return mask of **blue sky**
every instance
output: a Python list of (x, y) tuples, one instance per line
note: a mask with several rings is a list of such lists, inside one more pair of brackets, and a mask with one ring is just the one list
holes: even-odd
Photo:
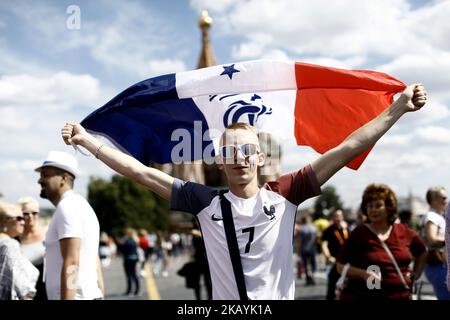
[[(324, 1), (291, 0), (271, 1), (267, 0), (115, 1), (17, 1), (0, 3), (0, 188), (4, 201), (15, 201), (26, 194), (38, 197), (37, 173), (32, 171), (43, 159), (49, 150), (73, 151), (62, 144), (59, 134), (60, 127), (67, 121), (79, 121), (125, 88), (146, 78), (172, 72), (195, 69), (200, 51), (200, 33), (197, 22), (202, 9), (208, 9), (215, 22), (210, 36), (218, 64), (264, 58), (301, 61), (352, 69), (368, 69), (386, 72), (407, 83), (420, 82), (425, 84), (430, 96), (428, 105), (418, 113), (406, 115), (377, 145), (358, 172), (343, 168), (329, 183), (336, 186), (346, 206), (357, 207), (364, 186), (372, 182), (386, 182), (402, 197), (410, 191), (422, 197), (430, 185), (443, 185), (450, 189), (450, 134), (448, 123), (450, 114), (450, 48), (449, 1), (423, 1), (391, 0), (368, 1), (346, 0), (336, 2)], [(292, 145), (284, 147), (283, 172), (292, 171), (317, 158), (318, 154), (305, 147)], [(76, 184), (76, 190), (85, 195), (89, 175), (108, 178), (113, 172), (99, 162), (77, 154), (83, 174)], [(67, 6), (75, 4), (81, 9), (81, 25), (79, 30), (67, 29)], [(39, 200), (43, 206), (49, 207), (47, 200)]]

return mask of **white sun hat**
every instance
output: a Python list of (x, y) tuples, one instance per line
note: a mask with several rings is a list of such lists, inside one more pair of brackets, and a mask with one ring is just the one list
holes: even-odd
[(59, 151), (50, 151), (47, 157), (44, 161), (41, 166), (35, 169), (35, 171), (40, 172), (42, 167), (55, 167), (66, 171), (76, 177), (78, 176), (80, 172), (78, 168), (78, 162), (76, 158), (70, 154), (65, 152)]

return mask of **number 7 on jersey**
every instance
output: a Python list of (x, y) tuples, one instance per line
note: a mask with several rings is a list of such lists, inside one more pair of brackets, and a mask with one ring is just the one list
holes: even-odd
[(250, 227), (242, 230), (242, 233), (244, 233), (248, 232), (249, 234), (249, 239), (246, 245), (245, 249), (245, 253), (248, 253), (250, 250), (250, 246), (253, 240), (254, 236), (254, 231), (255, 227)]

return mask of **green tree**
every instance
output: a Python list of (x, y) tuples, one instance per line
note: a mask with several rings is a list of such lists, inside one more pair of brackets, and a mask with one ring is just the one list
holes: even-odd
[(111, 234), (119, 235), (125, 227), (144, 228), (151, 231), (164, 230), (168, 229), (169, 219), (169, 206), (168, 201), (161, 198), (144, 187), (128, 179), (118, 175), (114, 175), (110, 181), (98, 178), (91, 177), (88, 187), (88, 199), (96, 213), (100, 223), (101, 229)]
[(343, 204), (340, 197), (337, 193), (336, 188), (332, 186), (327, 186), (322, 189), (322, 194), (316, 199), (314, 207), (315, 209), (314, 220), (324, 215), (324, 211), (331, 211), (337, 209), (343, 209)]

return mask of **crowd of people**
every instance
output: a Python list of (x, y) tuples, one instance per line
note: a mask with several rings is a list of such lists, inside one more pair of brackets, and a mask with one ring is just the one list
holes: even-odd
[[(297, 243), (296, 251), (300, 259), (298, 277), (305, 273), (307, 286), (314, 282), (310, 270), (316, 270), (315, 257), (323, 255), (326, 260), (328, 281), (326, 300), (382, 299), (410, 299), (415, 289), (415, 283), (421, 276), (423, 272), (430, 283), (438, 300), (450, 300), (446, 278), (448, 271), (445, 256), (445, 209), (447, 205), (445, 189), (440, 186), (430, 187), (425, 196), (429, 206), (429, 211), (420, 213), (419, 223), (413, 223), (411, 212), (402, 211), (402, 215), (398, 213), (396, 193), (388, 186), (381, 184), (370, 184), (363, 192), (360, 209), (360, 219), (351, 223), (345, 222), (343, 210), (339, 209), (332, 211), (329, 217), (329, 224), (322, 233), (311, 220), (304, 217), (296, 229)], [(318, 247), (318, 254), (305, 255), (305, 252), (315, 252)], [(341, 278), (341, 287), (335, 288)]]
[[(332, 210), (326, 218), (322, 216), (314, 221), (308, 215), (301, 217), (295, 233), (296, 244), (295, 252), (300, 258), (298, 277), (305, 276), (306, 286), (315, 284), (314, 275), (320, 264), (315, 260), (322, 255), (325, 262), (328, 279), (326, 300), (334, 300), (387, 298), (394, 299), (410, 299), (415, 283), (423, 271), (433, 287), (437, 300), (448, 300), (450, 296), (446, 281), (447, 271), (444, 248), (445, 238), (445, 223), (446, 193), (443, 187), (433, 187), (428, 190), (425, 197), (430, 207), (428, 211), (421, 214), (419, 224), (412, 223), (410, 214), (403, 220), (397, 210), (397, 199), (393, 190), (383, 184), (372, 184), (367, 187), (362, 196), (360, 221), (345, 221), (343, 209)], [(153, 275), (167, 277), (170, 258), (186, 252), (193, 257), (178, 274), (186, 278), (186, 287), (192, 288), (196, 299), (213, 299), (208, 264), (200, 230), (196, 227), (188, 234), (154, 232), (150, 233), (143, 229), (135, 230), (127, 227), (122, 238), (115, 240), (104, 231), (100, 233), (98, 254), (103, 268), (107, 268), (118, 254), (122, 257), (127, 288), (124, 295), (134, 296), (140, 293), (139, 276), (146, 277), (145, 263), (149, 260)], [(30, 197), (20, 198), (17, 204), (1, 203), (0, 208), (0, 223), (3, 228), (0, 234), (1, 278), (1, 299), (23, 299), (46, 300), (47, 296), (43, 276), (45, 249), (44, 243), (46, 231), (40, 222), (40, 210), (38, 202)], [(336, 285), (344, 269), (347, 264), (345, 287), (336, 295)], [(370, 276), (375, 281), (380, 281), (380, 289), (375, 290), (366, 284)], [(395, 260), (385, 251), (382, 242), (386, 244)], [(201, 283), (205, 285), (206, 295), (201, 294)], [(370, 269), (369, 266), (377, 266), (380, 270)]]
[[(382, 113), (347, 137), (343, 142), (301, 169), (260, 186), (258, 182), (258, 167), (264, 166), (265, 154), (261, 152), (256, 128), (244, 123), (236, 123), (228, 126), (221, 137), (218, 166), (226, 175), (229, 189), (221, 191), (189, 181), (182, 181), (154, 168), (146, 166), (130, 156), (103, 143), (78, 124), (65, 124), (60, 133), (66, 144), (81, 145), (115, 171), (141, 184), (170, 202), (171, 209), (191, 213), (200, 228), (192, 232), (193, 242), (197, 243), (190, 272), (196, 275), (185, 279), (200, 300), (198, 281), (203, 274), (209, 299), (293, 299), (295, 295), (295, 275), (292, 271), (295, 231), (307, 285), (314, 285), (317, 250), (323, 252), (324, 259), (330, 266), (327, 299), (353, 300), (358, 299), (410, 299), (414, 282), (423, 271), (432, 284), (438, 299), (448, 299), (446, 256), (445, 252), (446, 222), (444, 215), (446, 203), (445, 188), (433, 187), (425, 194), (431, 210), (423, 215), (420, 233), (416, 232), (399, 219), (396, 195), (390, 187), (382, 184), (370, 184), (363, 192), (361, 199), (361, 221), (356, 227), (344, 223), (342, 210), (333, 211), (331, 225), (327, 226), (324, 217), (314, 224), (308, 216), (301, 217), (301, 225), (294, 229), (298, 206), (304, 201), (321, 193), (321, 186), (348, 163), (370, 147), (406, 113), (420, 110), (426, 102), (426, 92), (421, 84), (407, 87), (400, 97)], [(105, 293), (102, 268), (108, 266), (115, 246), (122, 255), (128, 295), (137, 295), (140, 291), (138, 273), (145, 276), (145, 261), (154, 256), (152, 273), (168, 276), (168, 253), (175, 255), (179, 252), (180, 235), (151, 235), (145, 230), (126, 229), (122, 238), (113, 245), (108, 235), (100, 234), (100, 226), (94, 211), (87, 201), (72, 189), (79, 172), (76, 157), (64, 152), (52, 151), (36, 170), (39, 174), (40, 196), (55, 205), (55, 211), (45, 233), (38, 226), (39, 210), (34, 201), (23, 199), (18, 204), (0, 204), (0, 271), (1, 297), (7, 299), (33, 299), (43, 286), (40, 278), (43, 274), (47, 299), (103, 299)], [(42, 256), (45, 261), (42, 273)], [(402, 220), (409, 216), (402, 214)]]

